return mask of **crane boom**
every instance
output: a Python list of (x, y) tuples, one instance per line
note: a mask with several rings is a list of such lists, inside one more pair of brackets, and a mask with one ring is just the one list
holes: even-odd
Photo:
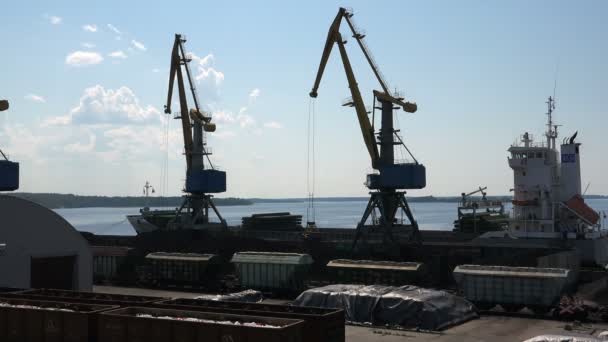
[[(181, 66), (184, 64), (187, 66), (187, 62), (182, 43), (184, 41), (181, 35), (176, 34), (172, 53), (170, 69), (169, 84), (167, 100), (165, 107), (165, 113), (170, 115), (174, 82), (176, 77), (177, 78), (180, 109), (181, 113), (180, 117), (181, 119), (187, 168), (187, 172), (191, 169), (192, 165), (193, 146), (192, 127), (190, 120), (186, 94), (182, 70)], [(188, 68), (186, 69), (189, 82), (191, 79)], [(193, 92), (193, 96), (196, 94), (193, 86), (190, 82), (191, 89)]]
[(347, 78), (352, 97), (354, 107), (355, 107), (357, 115), (364, 141), (372, 162), (372, 167), (376, 167), (379, 159), (379, 154), (373, 129), (366, 109), (353, 71), (340, 34), (338, 31), (336, 35), (337, 42)]
[(346, 12), (345, 8), (340, 8), (339, 12), (330, 27), (318, 70), (314, 85), (309, 95), (314, 98), (318, 97), (317, 91), (321, 81), (323, 73), (332, 50), (334, 44), (337, 44), (339, 49), (344, 68), (347, 78), (353, 102), (352, 103), (356, 110), (357, 116), (365, 144), (371, 159), (373, 168), (377, 165), (379, 154), (373, 129), (370, 121), (351, 65), (347, 54), (341, 34), (339, 32), (340, 23)]
[(352, 13), (345, 11), (344, 17), (353, 34), (353, 38), (355, 38), (364, 55), (370, 66), (373, 72), (380, 84), (385, 93), (392, 96), (386, 82), (380, 73), (379, 69), (363, 41), (364, 35), (358, 32), (352, 20)]

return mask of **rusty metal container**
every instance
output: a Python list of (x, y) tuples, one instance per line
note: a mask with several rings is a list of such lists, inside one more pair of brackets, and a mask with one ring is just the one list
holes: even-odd
[(37, 300), (56, 301), (78, 303), (83, 303), (101, 305), (134, 306), (146, 304), (169, 299), (160, 297), (140, 296), (113, 294), (86, 292), (82, 292), (66, 290), (48, 289), (32, 289), (20, 292), (12, 293), (6, 295), (11, 297)]
[(86, 342), (97, 342), (98, 313), (118, 308), (114, 306), (108, 306), (57, 302), (7, 298), (0, 298), (0, 341), (17, 342), (27, 341)]
[(301, 342), (301, 330), (304, 322), (298, 320), (249, 316), (155, 308), (130, 307), (107, 312), (100, 315), (99, 320), (99, 342), (130, 342), (134, 341), (157, 342), (197, 342), (201, 341), (216, 342)]
[(213, 312), (229, 314), (239, 314), (251, 316), (289, 318), (290, 319), (303, 320), (302, 340), (307, 341), (330, 342), (345, 342), (345, 324), (344, 311), (341, 309), (332, 309), (312, 307), (300, 307), (288, 305), (236, 302), (226, 302), (209, 300), (189, 299), (173, 299), (153, 304), (156, 307), (166, 307), (175, 309), (196, 311)]

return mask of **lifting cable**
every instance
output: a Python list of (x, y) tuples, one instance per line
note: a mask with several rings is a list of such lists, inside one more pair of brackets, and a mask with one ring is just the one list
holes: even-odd
[(310, 97), (309, 102), (308, 118), (307, 139), (307, 203), (307, 226), (316, 224), (316, 215), (314, 203), (315, 181), (315, 99)]
[(169, 150), (169, 124), (171, 120), (170, 115), (165, 115), (166, 120), (161, 120), (161, 130), (162, 134), (161, 139), (161, 151), (162, 155), (161, 160), (161, 170), (159, 184), (160, 189), (161, 205), (167, 207), (168, 205), (168, 198), (166, 198), (168, 190), (168, 186)]

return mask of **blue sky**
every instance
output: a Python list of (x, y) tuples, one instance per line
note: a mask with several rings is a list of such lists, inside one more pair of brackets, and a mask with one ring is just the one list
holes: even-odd
[[(164, 157), (169, 159), (169, 181), (164, 193), (179, 195), (184, 176), (180, 126), (176, 120), (166, 120), (162, 110), (166, 97), (169, 58), (175, 32), (188, 36), (187, 48), (194, 56), (193, 67), (204, 107), (215, 116), (219, 130), (208, 139), (214, 153), (213, 160), (228, 172), (228, 196), (255, 197), (302, 197), (306, 195), (306, 129), (310, 92), (329, 25), (340, 6), (353, 7), (357, 24), (367, 32), (366, 40), (389, 83), (419, 105), (417, 114), (398, 113), (398, 121), (404, 138), (418, 160), (427, 166), (427, 189), (409, 192), (413, 195), (454, 195), (486, 184), (492, 194), (507, 194), (512, 185), (512, 174), (507, 164), (507, 149), (524, 130), (540, 136), (545, 123), (546, 97), (552, 94), (558, 64), (556, 118), (565, 137), (578, 129), (582, 145), (583, 184), (591, 183), (589, 193), (607, 194), (605, 138), (608, 67), (608, 3), (604, 1), (569, 2), (565, 1), (364, 1), (338, 2), (322, 1), (290, 1), (236, 2), (184, 1), (179, 9), (173, 2), (107, 1), (95, 6), (75, 1), (22, 1), (4, 5), (0, 20), (0, 39), (4, 44), (0, 58), (0, 97), (11, 100), (11, 110), (0, 115), (0, 147), (22, 166), (21, 191), (114, 195), (138, 195), (146, 179), (161, 189)], [(371, 169), (353, 109), (339, 106), (350, 93), (337, 53), (332, 54), (316, 100), (317, 196), (365, 196), (364, 175)], [(347, 46), (365, 101), (371, 106), (371, 91), (378, 87), (360, 52), (351, 41)], [(166, 121), (169, 127), (168, 149), (164, 145), (163, 130)]]

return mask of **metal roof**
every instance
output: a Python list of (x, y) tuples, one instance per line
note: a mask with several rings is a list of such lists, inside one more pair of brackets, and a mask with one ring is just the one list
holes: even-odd
[(461, 265), (456, 267), (453, 273), (457, 274), (483, 275), (505, 277), (519, 277), (542, 278), (566, 278), (569, 276), (570, 270), (566, 269), (554, 268), (519, 267), (501, 266), (473, 265)]
[(238, 252), (233, 255), (231, 262), (236, 263), (245, 263), (268, 264), (312, 264), (313, 260), (311, 256), (307, 254), (290, 253), (268, 252)]
[(145, 259), (160, 260), (183, 261), (209, 261), (217, 256), (214, 254), (207, 254), (185, 253), (175, 253), (157, 252), (153, 252), (146, 255)]
[(326, 267), (344, 268), (367, 269), (379, 269), (405, 271), (418, 271), (423, 265), (422, 263), (410, 262), (403, 262), (381, 261), (362, 260), (342, 259), (338, 259), (334, 260), (330, 260)]

